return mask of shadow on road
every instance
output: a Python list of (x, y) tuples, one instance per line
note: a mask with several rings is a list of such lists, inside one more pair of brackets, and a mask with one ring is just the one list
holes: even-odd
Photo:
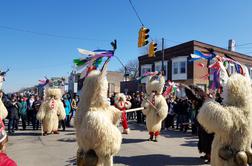
[(13, 134), (9, 134), (9, 136), (40, 136), (43, 135), (39, 132), (40, 133), (36, 132), (16, 132)]
[(144, 142), (147, 140), (145, 139), (133, 139), (123, 138), (122, 143), (124, 144), (133, 143), (137, 143)]
[(167, 166), (172, 166), (181, 165), (179, 166), (185, 165), (183, 166), (190, 165), (200, 165), (204, 164), (203, 161), (198, 158), (194, 157), (172, 157), (168, 155), (164, 155), (155, 154), (151, 155), (133, 156), (129, 157), (115, 156), (114, 159), (114, 163), (117, 164), (121, 164), (133, 166)]
[(72, 133), (67, 133), (64, 135), (75, 135), (77, 133), (74, 132)]
[(132, 121), (128, 123), (129, 125), (130, 130), (146, 131), (147, 130), (145, 124), (140, 123), (142, 124), (140, 124)]
[(76, 138), (71, 138), (73, 137), (69, 138), (62, 138), (57, 140), (57, 141), (64, 142), (76, 142)]
[(185, 143), (181, 144), (181, 146), (185, 146), (196, 147), (198, 146), (198, 141), (196, 140), (187, 140), (189, 141), (185, 141)]
[(169, 130), (165, 131), (161, 131), (161, 135), (162, 135), (169, 138), (175, 138), (179, 137), (180, 138), (182, 137), (192, 139), (197, 138), (197, 136), (194, 136), (190, 133), (186, 132), (186, 133), (181, 131), (175, 130)]

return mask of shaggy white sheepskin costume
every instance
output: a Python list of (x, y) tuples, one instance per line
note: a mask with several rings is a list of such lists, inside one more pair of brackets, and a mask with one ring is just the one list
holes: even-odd
[(116, 93), (115, 100), (115, 107), (122, 111), (121, 121), (123, 128), (123, 132), (121, 133), (126, 134), (130, 133), (129, 132), (128, 124), (127, 119), (127, 117), (126, 110), (130, 108), (131, 107), (131, 103), (130, 101), (126, 101), (126, 96), (122, 93), (118, 93), (117, 95)]
[(1, 70), (0, 73), (0, 89), (2, 89), (3, 83), (5, 79), (4, 80), (4, 75), (1, 75)]
[(58, 128), (59, 120), (61, 120), (65, 119), (66, 116), (64, 106), (61, 100), (61, 91), (60, 89), (48, 88), (45, 92), (45, 97), (43, 103), (42, 103), (38, 112), (36, 116), (38, 120), (42, 121), (44, 134), (45, 135), (53, 133), (58, 134)]
[[(2, 101), (2, 96), (0, 96), (0, 117), (1, 119), (5, 119), (7, 117), (8, 113), (8, 112), (5, 106)], [(4, 75), (0, 75), (0, 91), (2, 88), (2, 84), (4, 80)]]
[(116, 125), (120, 121), (121, 112), (113, 106), (110, 106), (107, 100), (108, 82), (106, 78), (106, 68), (107, 64), (105, 64), (102, 72), (95, 70), (91, 71), (85, 79), (83, 83), (82, 92), (80, 96), (80, 101), (78, 106), (79, 110), (76, 111), (75, 123), (76, 133), (76, 137), (79, 147), (77, 155), (77, 165), (80, 166), (92, 165), (97, 166), (113, 166), (113, 156), (119, 152), (121, 144), (122, 138), (121, 133)]
[(233, 74), (228, 80), (223, 90), (224, 100), (223, 102), (224, 106), (214, 101), (205, 102), (199, 111), (197, 118), (200, 124), (210, 133), (215, 133), (214, 139), (212, 144), (211, 157), (211, 166), (247, 166), (247, 164), (252, 162), (251, 148), (252, 136), (252, 91), (250, 81), (243, 76), (239, 74)]
[(146, 100), (143, 101), (142, 106), (144, 107), (143, 114), (146, 115), (146, 123), (147, 129), (149, 132), (150, 136), (149, 140), (153, 141), (153, 136), (155, 136), (154, 142), (155, 141), (157, 141), (157, 138), (161, 129), (161, 126), (162, 122), (166, 117), (168, 113), (168, 106), (166, 101), (162, 94), (165, 82), (165, 80), (163, 76), (159, 75), (154, 75), (156, 76), (151, 76), (147, 77), (146, 90), (148, 96)]
[(8, 113), (8, 112), (2, 101), (2, 97), (0, 97), (0, 117), (1, 119), (5, 119), (7, 117)]

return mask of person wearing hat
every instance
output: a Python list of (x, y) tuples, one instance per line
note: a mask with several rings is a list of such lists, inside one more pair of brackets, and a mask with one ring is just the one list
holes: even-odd
[(1, 119), (0, 120), (0, 166), (17, 166), (17, 164), (12, 159), (7, 156), (6, 151), (8, 141), (8, 137), (6, 131), (3, 129), (5, 128), (3, 123)]

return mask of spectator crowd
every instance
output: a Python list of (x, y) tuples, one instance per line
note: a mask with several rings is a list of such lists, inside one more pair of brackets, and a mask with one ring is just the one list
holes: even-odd
[[(39, 110), (41, 103), (42, 105), (43, 98), (40, 96), (33, 94), (19, 94), (13, 93), (15, 94), (5, 95), (1, 90), (0, 95), (4, 97), (2, 97), (3, 102), (6, 107), (8, 111), (8, 115), (7, 119), (9, 120), (4, 120), (5, 125), (8, 126), (8, 134), (11, 135), (15, 135), (15, 131), (18, 130), (27, 130), (28, 128), (34, 130), (39, 130), (41, 126), (41, 122), (37, 120), (36, 115)], [(79, 96), (75, 94), (72, 97), (70, 94), (66, 93), (62, 96), (62, 101), (64, 105), (66, 115), (66, 119), (60, 121), (59, 126), (64, 132), (66, 128), (67, 127), (71, 127), (74, 116), (77, 109), (77, 105), (79, 101)]]

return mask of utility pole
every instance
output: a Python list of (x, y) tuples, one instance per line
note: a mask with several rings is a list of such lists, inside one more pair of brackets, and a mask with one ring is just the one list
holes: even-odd
[(161, 68), (162, 72), (162, 76), (163, 75), (165, 74), (164, 65), (164, 38), (162, 38), (162, 70)]

